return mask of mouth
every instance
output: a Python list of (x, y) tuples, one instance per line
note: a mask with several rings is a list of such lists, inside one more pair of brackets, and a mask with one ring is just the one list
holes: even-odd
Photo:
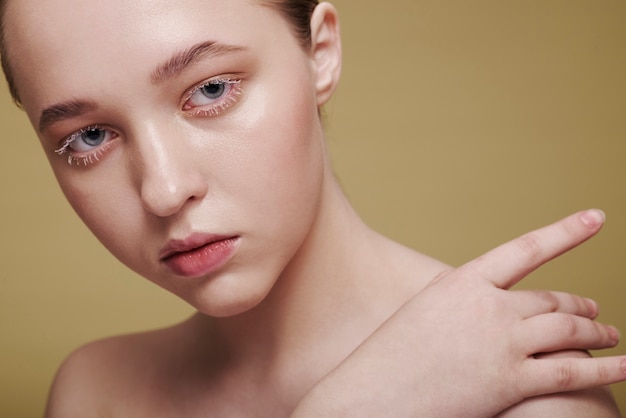
[(195, 278), (209, 275), (218, 270), (234, 256), (240, 239), (238, 236), (221, 236), (196, 234), (184, 240), (173, 240), (169, 242), (161, 252), (159, 258), (161, 263), (169, 270), (175, 274), (184, 277)]

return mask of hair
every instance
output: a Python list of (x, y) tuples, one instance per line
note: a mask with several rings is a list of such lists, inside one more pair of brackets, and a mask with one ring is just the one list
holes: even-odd
[[(294, 36), (299, 40), (302, 47), (307, 48), (311, 46), (311, 17), (314, 10), (318, 3), (318, 0), (263, 0), (263, 2), (278, 11), (286, 20), (290, 25)], [(1, 2), (6, 0), (0, 0)]]
[[(293, 34), (298, 40), (303, 48), (308, 49), (311, 44), (311, 34), (310, 21), (313, 12), (318, 3), (318, 0), (261, 0), (262, 3), (278, 11), (286, 20), (290, 24)], [(16, 105), (21, 107), (21, 102), (10, 65), (9, 61), (5, 35), (5, 29), (4, 18), (8, 0), (0, 0), (0, 61), (11, 96)]]
[(21, 107), (21, 104), (11, 69), (8, 61), (8, 57), (5, 39), (5, 20), (4, 18), (7, 4), (7, 0), (0, 0), (0, 63), (6, 79), (11, 96), (17, 105)]

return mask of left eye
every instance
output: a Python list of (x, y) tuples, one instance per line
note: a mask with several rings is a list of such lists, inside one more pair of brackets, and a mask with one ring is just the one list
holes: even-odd
[(221, 99), (228, 97), (239, 81), (237, 80), (214, 80), (200, 86), (193, 90), (189, 96), (183, 107), (186, 110), (190, 110), (198, 107), (214, 105)]
[(222, 82), (215, 83), (209, 83), (201, 87), (198, 91), (200, 93), (205, 97), (209, 99), (217, 99), (223, 95), (226, 89), (226, 84)]

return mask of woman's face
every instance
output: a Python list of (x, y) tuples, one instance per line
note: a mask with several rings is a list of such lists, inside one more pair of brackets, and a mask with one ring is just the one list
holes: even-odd
[(317, 114), (316, 73), (312, 57), (299, 46), (288, 25), (275, 10), (250, 0), (121, 0), (95, 1), (73, 0), (21, 0), (9, 2), (6, 19), (7, 42), (20, 96), (66, 197), (84, 222), (116, 257), (139, 273), (176, 294), (207, 314), (219, 316), (240, 313), (261, 301), (307, 237), (315, 219), (327, 171), (322, 130)]

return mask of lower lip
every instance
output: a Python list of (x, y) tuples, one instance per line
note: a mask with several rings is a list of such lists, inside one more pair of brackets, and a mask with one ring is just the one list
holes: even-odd
[(162, 262), (174, 273), (180, 276), (194, 278), (205, 276), (210, 274), (218, 270), (231, 259), (235, 252), (239, 240), (235, 237), (211, 243), (190, 251), (177, 253), (166, 258)]

